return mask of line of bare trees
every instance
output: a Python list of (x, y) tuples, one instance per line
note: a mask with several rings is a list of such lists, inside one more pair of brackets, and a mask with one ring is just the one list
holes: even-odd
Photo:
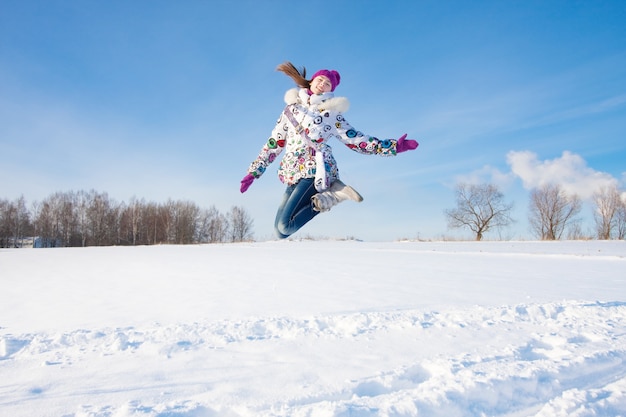
[(18, 247), (26, 237), (35, 237), (34, 247), (58, 247), (173, 244), (236, 242), (251, 240), (253, 222), (244, 208), (233, 206), (227, 214), (220, 213), (214, 206), (204, 210), (193, 202), (168, 200), (164, 203), (156, 203), (134, 198), (128, 203), (114, 201), (105, 193), (93, 191), (58, 192), (39, 202), (34, 202), (29, 210), (23, 196), (13, 201), (0, 199), (0, 247)]
[[(444, 211), (450, 228), (467, 228), (473, 232), (476, 240), (481, 240), (486, 232), (508, 226), (514, 222), (510, 215), (514, 204), (505, 202), (503, 193), (494, 184), (471, 184), (459, 183), (456, 189), (456, 208)], [(567, 193), (560, 185), (548, 184), (530, 191), (529, 216), (528, 216), (531, 232), (540, 240), (559, 240), (565, 236), (570, 239), (579, 239), (583, 237), (578, 216), (582, 208), (582, 202), (579, 196)], [(606, 187), (597, 191), (592, 198), (596, 239), (626, 239), (626, 202), (617, 187)]]

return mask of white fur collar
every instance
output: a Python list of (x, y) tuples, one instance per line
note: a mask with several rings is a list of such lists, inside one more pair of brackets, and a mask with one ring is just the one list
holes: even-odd
[(309, 96), (306, 89), (302, 88), (294, 88), (287, 91), (284, 98), (286, 104), (300, 104), (309, 105), (307, 101), (310, 97), (310, 105), (319, 105), (322, 103), (324, 108), (330, 110), (342, 113), (346, 112), (349, 108), (349, 100), (344, 97), (334, 97), (334, 93), (325, 93), (321, 95), (315, 95)]

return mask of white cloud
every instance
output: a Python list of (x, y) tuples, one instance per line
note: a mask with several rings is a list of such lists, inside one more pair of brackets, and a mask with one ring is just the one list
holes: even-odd
[(479, 184), (489, 183), (504, 188), (508, 187), (512, 183), (515, 178), (512, 173), (505, 173), (495, 167), (489, 165), (485, 165), (480, 169), (467, 174), (456, 177), (456, 183)]
[(513, 174), (521, 179), (525, 188), (530, 189), (543, 186), (547, 184), (559, 184), (567, 193), (576, 194), (584, 199), (589, 198), (602, 187), (618, 186), (618, 181), (614, 177), (607, 173), (597, 171), (587, 166), (586, 161), (580, 156), (565, 150), (561, 157), (550, 160), (540, 161), (535, 153), (528, 151), (512, 151), (507, 154), (507, 162), (510, 166)]

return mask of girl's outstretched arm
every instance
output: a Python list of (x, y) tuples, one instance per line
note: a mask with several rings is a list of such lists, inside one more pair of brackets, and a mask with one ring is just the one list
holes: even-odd
[(383, 156), (392, 156), (405, 151), (416, 149), (418, 145), (417, 141), (410, 139), (406, 139), (406, 133), (398, 139), (379, 139), (374, 136), (367, 135), (357, 130), (347, 122), (341, 113), (336, 115), (336, 121), (335, 128), (338, 139), (351, 149), (357, 152), (365, 154), (375, 154)]

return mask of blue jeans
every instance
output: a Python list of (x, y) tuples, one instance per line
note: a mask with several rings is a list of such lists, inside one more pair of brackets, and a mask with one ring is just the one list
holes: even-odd
[(317, 193), (314, 184), (314, 178), (304, 178), (294, 185), (288, 186), (283, 196), (283, 199), (277, 211), (275, 222), (275, 230), (279, 238), (283, 239), (288, 237), (297, 231), (318, 214), (320, 213), (313, 210), (313, 206), (311, 202), (311, 197)]

